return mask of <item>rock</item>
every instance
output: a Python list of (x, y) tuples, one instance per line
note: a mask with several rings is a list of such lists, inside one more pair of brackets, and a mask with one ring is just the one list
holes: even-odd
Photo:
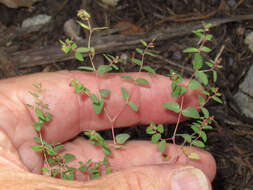
[(244, 43), (248, 45), (250, 50), (251, 50), (252, 53), (253, 51), (253, 32), (249, 32), (251, 33), (247, 34), (246, 39), (245, 37)]
[(103, 7), (107, 9), (107, 8), (112, 7), (118, 6), (117, 5), (120, 0), (97, 0), (97, 4), (98, 2), (100, 6), (101, 5)]
[(236, 100), (238, 105), (241, 109), (243, 113), (245, 116), (253, 118), (253, 81), (253, 66), (251, 66), (243, 82), (240, 84), (238, 92), (234, 95), (235, 100)]
[(38, 15), (30, 18), (25, 19), (22, 24), (21, 29), (22, 30), (30, 30), (28, 31), (33, 32), (39, 30), (41, 27), (42, 26), (50, 22), (51, 18), (51, 16), (40, 14), (42, 15)]
[(71, 19), (67, 20), (64, 24), (64, 33), (69, 37), (72, 39), (78, 41), (83, 39), (79, 36), (80, 34), (80, 25), (76, 23), (73, 19)]

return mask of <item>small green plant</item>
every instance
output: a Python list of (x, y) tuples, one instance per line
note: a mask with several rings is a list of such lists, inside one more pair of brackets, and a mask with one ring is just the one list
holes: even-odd
[[(212, 50), (206, 46), (207, 42), (212, 40), (213, 36), (208, 33), (211, 25), (203, 23), (203, 29), (194, 30), (193, 33), (199, 37), (198, 46), (185, 49), (183, 53), (189, 53), (193, 55), (192, 65), (194, 72), (186, 84), (182, 83), (182, 76), (172, 70), (168, 75), (171, 82), (171, 96), (177, 99), (177, 101), (165, 102), (161, 105), (164, 109), (178, 114), (178, 119), (173, 134), (169, 137), (165, 137), (164, 132), (164, 125), (152, 123), (146, 128), (146, 133), (151, 136), (151, 142), (157, 145), (164, 161), (168, 160), (170, 156), (166, 154), (166, 143), (171, 142), (174, 144), (178, 144), (176, 140), (182, 137), (181, 149), (185, 156), (190, 159), (200, 159), (198, 154), (184, 147), (187, 145), (203, 148), (207, 139), (206, 130), (212, 129), (211, 124), (214, 118), (209, 113), (205, 107), (210, 100), (222, 103), (220, 96), (222, 95), (214, 85), (217, 79), (217, 69), (221, 68), (220, 59), (221, 50), (218, 55), (214, 60), (204, 60), (203, 54), (208, 53)], [(103, 161), (93, 162), (91, 159), (85, 162), (80, 161), (78, 170), (93, 179), (101, 176), (104, 169), (106, 174), (111, 172), (108, 160), (112, 154), (112, 148), (118, 149), (123, 147), (125, 143), (131, 136), (125, 133), (115, 135), (115, 123), (127, 105), (133, 112), (139, 112), (139, 105), (132, 100), (132, 95), (137, 88), (150, 88), (149, 79), (141, 77), (140, 72), (144, 71), (148, 73), (150, 78), (156, 73), (154, 69), (147, 65), (143, 65), (145, 56), (157, 57), (151, 50), (154, 48), (154, 41), (148, 43), (140, 39), (143, 48), (136, 48), (137, 56), (131, 59), (132, 63), (138, 67), (138, 74), (134, 77), (128, 74), (120, 76), (121, 80), (125, 80), (131, 83), (133, 87), (131, 91), (123, 87), (120, 87), (122, 98), (124, 105), (119, 112), (112, 116), (110, 110), (107, 108), (106, 103), (110, 97), (111, 89), (99, 88), (98, 82), (98, 78), (102, 78), (105, 73), (119, 69), (117, 65), (122, 61), (118, 58), (104, 53), (105, 58), (109, 63), (96, 68), (94, 63), (95, 49), (91, 45), (91, 39), (94, 31), (106, 29), (107, 28), (93, 28), (90, 23), (90, 14), (83, 10), (79, 10), (77, 15), (81, 19), (78, 22), (82, 28), (89, 31), (88, 42), (87, 47), (80, 47), (73, 41), (69, 39), (60, 42), (62, 45), (62, 50), (66, 53), (73, 52), (77, 61), (84, 62), (83, 54), (87, 53), (90, 61), (90, 66), (80, 66), (79, 69), (94, 72), (97, 83), (97, 88), (94, 92), (89, 89), (77, 79), (73, 78), (70, 82), (70, 86), (74, 88), (76, 94), (83, 94), (87, 96), (92, 105), (94, 112), (99, 115), (104, 114), (111, 125), (113, 140), (113, 145), (109, 145), (100, 134), (93, 130), (84, 131), (84, 135), (88, 137), (91, 144), (101, 147), (102, 152), (105, 154)], [(77, 168), (68, 167), (68, 163), (74, 160), (75, 156), (67, 153), (63, 155), (57, 153), (65, 147), (61, 143), (49, 144), (42, 138), (41, 130), (45, 123), (49, 122), (53, 116), (48, 111), (48, 106), (43, 104), (41, 101), (37, 101), (35, 106), (31, 106), (34, 110), (37, 117), (34, 126), (39, 135), (35, 139), (37, 145), (31, 146), (33, 150), (42, 152), (47, 163), (47, 167), (43, 168), (43, 172), (49, 173), (51, 176), (64, 178), (73, 180)], [(199, 108), (195, 108), (191, 106), (187, 107), (184, 106), (184, 98), (185, 94), (189, 89), (198, 91)], [(194, 122), (190, 126), (192, 133), (190, 134), (186, 133), (182, 134), (178, 133), (179, 124), (182, 117), (193, 118)], [(37, 89), (37, 92), (30, 92), (38, 100), (41, 92), (41, 86), (37, 84), (33, 86)], [(212, 81), (208, 75), (208, 72), (212, 72)]]
[[(196, 153), (188, 151), (185, 147), (186, 143), (189, 143), (190, 146), (195, 146), (201, 148), (205, 147), (205, 143), (207, 140), (207, 136), (205, 130), (209, 130), (213, 127), (209, 124), (211, 124), (214, 118), (210, 115), (208, 110), (204, 107), (211, 99), (219, 103), (223, 103), (220, 97), (222, 94), (218, 92), (218, 88), (212, 87), (212, 85), (210, 84), (207, 72), (212, 72), (212, 82), (215, 83), (217, 79), (217, 69), (223, 68), (220, 64), (220, 52), (215, 60), (211, 60), (205, 61), (202, 54), (208, 53), (212, 50), (206, 46), (207, 42), (212, 40), (212, 35), (208, 33), (211, 26), (212, 25), (203, 23), (203, 29), (194, 30), (193, 33), (200, 38), (197, 49), (194, 47), (185, 49), (183, 52), (193, 54), (192, 66), (194, 70), (194, 72), (185, 86), (182, 83), (182, 76), (172, 70), (170, 72), (169, 77), (172, 82), (171, 85), (171, 96), (180, 100), (180, 102), (170, 101), (172, 102), (166, 102), (162, 105), (165, 109), (169, 110), (178, 114), (178, 118), (174, 132), (172, 136), (167, 138), (162, 138), (163, 128), (162, 124), (157, 126), (153, 123), (147, 128), (146, 133), (152, 135), (151, 141), (158, 144), (158, 148), (163, 154), (165, 150), (166, 142), (172, 141), (173, 144), (177, 144), (176, 141), (176, 137), (180, 137), (184, 139), (184, 141), (181, 145), (183, 152), (188, 158), (193, 159), (199, 159), (199, 157)], [(187, 89), (196, 90), (200, 92), (198, 96), (199, 104), (200, 105), (197, 109), (191, 106), (184, 108), (184, 95), (187, 91)], [(179, 123), (182, 116), (195, 119), (198, 121), (193, 122), (190, 126), (193, 131), (193, 134), (178, 134), (177, 131), (179, 127)], [(208, 68), (206, 69), (202, 69), (205, 64)], [(201, 110), (200, 114), (198, 110)]]
[[(75, 159), (75, 155), (69, 153), (61, 154), (59, 153), (64, 149), (64, 145), (60, 143), (50, 144), (43, 139), (41, 131), (46, 124), (52, 120), (53, 116), (49, 111), (49, 105), (45, 104), (40, 100), (40, 96), (43, 91), (40, 84), (32, 84), (36, 88), (36, 92), (29, 92), (36, 100), (34, 105), (27, 104), (29, 107), (33, 109), (37, 119), (33, 123), (33, 125), (38, 134), (38, 137), (34, 137), (34, 141), (36, 142), (36, 145), (32, 145), (31, 147), (34, 151), (41, 152), (45, 160), (46, 166), (42, 168), (42, 172), (49, 175), (53, 177), (57, 177), (68, 180), (74, 180), (75, 172), (77, 169), (81, 172), (86, 174), (89, 178), (93, 179), (101, 176), (101, 167), (104, 166), (106, 173), (110, 173), (110, 169), (107, 157), (104, 157), (104, 160), (100, 162), (92, 162), (92, 160), (87, 161), (85, 164), (81, 161), (79, 162), (80, 166), (79, 168), (70, 167), (68, 164)], [(94, 131), (87, 131), (85, 134), (89, 137), (92, 144), (101, 145), (105, 154), (110, 155), (111, 153), (106, 142), (104, 140), (99, 134)]]

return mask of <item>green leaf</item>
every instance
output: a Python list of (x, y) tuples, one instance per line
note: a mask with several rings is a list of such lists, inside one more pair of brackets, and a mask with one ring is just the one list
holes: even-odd
[(108, 65), (101, 65), (99, 66), (97, 72), (98, 70), (98, 73), (102, 74), (108, 72), (112, 70), (112, 67)]
[(166, 141), (165, 140), (161, 140), (158, 145), (158, 147), (159, 151), (163, 153), (165, 149), (166, 143)]
[(97, 104), (99, 103), (99, 100), (95, 94), (92, 94), (91, 93), (90, 98), (92, 102), (92, 103)]
[(147, 45), (147, 44), (144, 40), (140, 40), (140, 41), (142, 44), (142, 45), (146, 47)]
[(203, 142), (199, 140), (194, 140), (193, 142), (192, 140), (192, 144), (197, 147), (202, 148), (206, 147), (205, 146)]
[(153, 125), (152, 124), (146, 128), (146, 134), (155, 134), (156, 132), (154, 129)]
[(200, 51), (196, 48), (186, 48), (188, 49), (184, 49), (183, 52), (184, 53), (196, 53)]
[(167, 109), (175, 112), (178, 113), (181, 111), (180, 107), (177, 102), (165, 102), (164, 104), (163, 102), (163, 107)]
[(199, 104), (202, 106), (205, 104), (205, 99), (202, 95), (198, 95)]
[(111, 64), (111, 67), (115, 69), (115, 70), (119, 70), (119, 69), (115, 64)]
[(209, 84), (208, 83), (208, 78), (206, 74), (202, 71), (200, 71), (196, 73), (197, 78), (205, 85)]
[(182, 111), (182, 114), (186, 117), (195, 118), (196, 119), (200, 118), (199, 112), (194, 108), (194, 107), (190, 106), (188, 107)]
[(144, 70), (150, 73), (155, 74), (156, 73), (154, 69), (149, 66), (144, 66), (143, 69)]
[(201, 126), (195, 125), (191, 125), (192, 130), (196, 133), (199, 134), (200, 134), (200, 130), (201, 132), (200, 127)]
[(65, 45), (63, 45), (61, 49), (65, 54), (69, 53), (70, 49), (70, 47)]
[(92, 163), (92, 160), (90, 159), (88, 160), (87, 160), (86, 164), (87, 166)]
[(155, 133), (157, 134), (152, 135), (151, 140), (152, 143), (154, 144), (158, 142), (161, 138), (161, 134), (159, 133)]
[(40, 96), (36, 93), (32, 92), (29, 91), (29, 93), (33, 96), (37, 98), (38, 97)]
[(194, 34), (197, 33), (203, 33), (204, 31), (204, 29), (195, 29), (197, 30), (192, 30), (192, 34), (193, 32)]
[(217, 72), (213, 70), (213, 82), (216, 82), (217, 80)]
[(127, 102), (128, 106), (134, 111), (137, 112), (138, 111), (138, 107), (135, 103), (131, 102)]
[(62, 175), (64, 180), (69, 180), (73, 181), (74, 179), (74, 172), (72, 171), (70, 172), (62, 172), (63, 174)]
[[(172, 89), (171, 96), (176, 98), (177, 97), (185, 93), (187, 90), (185, 87), (181, 86), (179, 86), (175, 85)], [(173, 83), (172, 81), (172, 85), (173, 87)]]
[(193, 66), (194, 70), (198, 70), (202, 68), (203, 64), (203, 58), (200, 53), (195, 53), (194, 56), (193, 62)]
[(82, 17), (89, 18), (91, 17), (89, 13), (83, 9), (81, 10), (79, 10), (77, 16), (80, 18), (84, 18)]
[(143, 50), (139, 48), (136, 48), (136, 52), (140, 54), (144, 53), (143, 52)]
[(82, 62), (83, 61), (84, 61), (83, 55), (79, 52), (77, 50), (75, 53), (75, 57), (77, 60)]
[(56, 144), (55, 149), (56, 150), (60, 150), (64, 148), (64, 145), (62, 144)]
[(214, 64), (209, 61), (206, 61), (205, 63), (208, 67), (212, 68)]
[(107, 155), (111, 155), (111, 152), (109, 148), (104, 146), (102, 148), (102, 152)]
[(106, 174), (110, 174), (112, 172), (110, 167), (107, 167), (105, 170)]
[(108, 89), (100, 89), (99, 91), (101, 96), (106, 98), (107, 97), (109, 96), (110, 92), (110, 90)]
[(138, 59), (134, 58), (132, 58), (132, 62), (135, 63), (135, 64), (140, 66), (141, 64), (142, 66), (142, 61)]
[(38, 137), (34, 137), (34, 139), (33, 137), (34, 141), (41, 144), (42, 142), (42, 140)]
[(202, 87), (200, 83), (197, 81), (193, 79), (191, 80), (190, 80), (188, 84), (189, 88), (193, 90), (198, 89)]
[(152, 57), (157, 57), (157, 55), (151, 52), (147, 51), (143, 54), (148, 55)]
[(200, 158), (198, 154), (194, 152), (193, 152), (189, 154), (188, 157), (188, 158), (192, 159), (199, 160)]
[(121, 76), (120, 78), (129, 80), (134, 81), (134, 78), (132, 76), (124, 75), (125, 76)]
[(104, 100), (102, 99), (100, 99), (98, 104), (94, 103), (92, 104), (93, 110), (94, 110), (96, 114), (100, 114), (103, 108), (104, 104)]
[(222, 104), (223, 103), (221, 99), (220, 98), (216, 96), (211, 96), (213, 97), (211, 98), (217, 102)]
[(78, 47), (74, 42), (72, 45), (72, 49), (76, 49)]
[(43, 146), (41, 145), (32, 145), (31, 148), (32, 149), (39, 152), (43, 150)]
[(40, 131), (43, 126), (43, 123), (35, 121), (33, 124), (33, 125), (36, 130), (36, 131)]
[(200, 136), (205, 143), (207, 140), (207, 136), (205, 132), (203, 131), (201, 131)]
[(95, 31), (101, 30), (105, 30), (109, 28), (110, 27), (96, 27), (92, 29)]
[(37, 116), (43, 120), (44, 119), (44, 115), (43, 111), (39, 108), (35, 108), (35, 112)]
[(107, 157), (105, 155), (103, 162), (103, 164), (104, 166), (108, 164), (108, 162), (109, 162)]
[(209, 96), (210, 94), (208, 91), (203, 90), (200, 92), (206, 95)]
[(199, 31), (204, 29), (198, 29), (200, 30), (196, 30), (192, 31), (193, 33), (201, 39), (204, 39), (205, 37), (205, 35), (203, 34), (204, 33)]
[(37, 84), (35, 83), (31, 85), (38, 89), (41, 89), (41, 84)]
[(207, 53), (211, 52), (211, 49), (205, 46), (204, 46), (200, 48), (200, 51), (203, 52)]
[(121, 133), (123, 134), (118, 134), (116, 137), (116, 142), (119, 144), (124, 144), (130, 137), (130, 135), (126, 133)]
[(162, 134), (163, 132), (164, 134), (164, 128), (162, 124), (159, 124), (157, 127), (157, 131)]
[(82, 161), (79, 161), (80, 167), (77, 169), (82, 172), (86, 172), (87, 169)]
[(211, 34), (206, 34), (206, 39), (209, 41), (211, 41), (213, 37), (213, 35)]
[(116, 145), (115, 143), (114, 148), (119, 149), (125, 147), (122, 145)]
[(209, 112), (206, 108), (202, 107), (201, 110), (204, 115), (204, 118), (209, 118)]
[(81, 66), (79, 67), (78, 68), (78, 69), (92, 71), (94, 71), (93, 67), (85, 66)]
[(143, 85), (148, 85), (149, 87), (149, 83), (146, 79), (142, 78), (138, 78), (137, 77), (136, 82)]
[(204, 28), (208, 29), (213, 25), (210, 23), (205, 23), (203, 20), (202, 24), (204, 27)]
[(42, 169), (43, 174), (44, 173), (48, 173), (50, 170), (48, 168), (44, 167)]
[(83, 28), (87, 30), (90, 30), (89, 26), (88, 26), (83, 23), (79, 21), (76, 22)]
[(186, 142), (190, 143), (192, 139), (191, 135), (187, 134), (177, 134), (177, 136), (180, 136), (184, 138)]
[(121, 88), (122, 95), (125, 101), (128, 101), (129, 95), (128, 91), (124, 88)]
[(81, 53), (86, 53), (90, 51), (90, 49), (89, 48), (81, 47), (76, 50)]
[(67, 153), (63, 155), (63, 157), (65, 160), (65, 162), (69, 162), (75, 159), (75, 156), (73, 154)]
[(203, 128), (203, 129), (208, 130), (214, 129), (213, 128), (213, 127), (209, 125), (205, 125)]
[(113, 58), (114, 60), (114, 57), (106, 54), (104, 54), (102, 55), (106, 58), (109, 63), (113, 62), (112, 61)]

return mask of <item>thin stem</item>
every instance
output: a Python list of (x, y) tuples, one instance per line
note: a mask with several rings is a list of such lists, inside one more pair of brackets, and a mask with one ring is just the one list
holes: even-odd
[[(177, 130), (178, 130), (179, 125), (182, 113), (182, 111), (179, 112), (181, 113), (179, 113), (176, 125), (175, 130), (174, 130), (172, 138), (173, 144), (176, 144), (175, 139)], [(182, 100), (180, 105), (180, 109), (181, 111), (183, 107), (184, 97), (185, 96), (182, 96)]]

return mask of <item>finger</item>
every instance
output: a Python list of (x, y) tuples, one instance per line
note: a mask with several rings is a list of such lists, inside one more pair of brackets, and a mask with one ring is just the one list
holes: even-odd
[(7, 135), (0, 129), (0, 168), (4, 168), (3, 167), (10, 169), (8, 170), (17, 171), (28, 171), (28, 170), (22, 162), (16, 149)]
[(202, 171), (196, 168), (189, 166), (173, 165), (175, 166), (165, 165), (156, 166), (136, 167), (127, 169), (107, 175), (97, 180), (93, 180), (88, 182), (83, 182), (62, 180), (44, 176), (33, 174), (26, 172), (14, 172), (10, 170), (0, 170), (0, 183), (2, 188), (5, 189), (14, 190), (18, 189), (23, 190), (30, 189), (28, 190), (43, 189), (53, 189), (58, 190), (62, 189), (81, 190), (88, 190), (92, 189), (97, 190), (104, 190), (102, 189), (110, 190), (114, 189), (123, 190), (130, 190), (134, 189), (143, 190), (194, 190), (211, 190), (211, 186), (209, 181), (203, 173)]
[(163, 165), (157, 166), (158, 165), (154, 166), (134, 167), (133, 168), (127, 169), (104, 176), (101, 180), (91, 181), (86, 185), (89, 185), (99, 187), (98, 189), (108, 189), (131, 190), (133, 189), (146, 190), (197, 190), (195, 189), (202, 190), (211, 190), (211, 184), (202, 171), (196, 168), (190, 166), (186, 166), (174, 165), (175, 166), (167, 165)]
[[(125, 108), (118, 118), (115, 124), (118, 127), (132, 125), (139, 123), (148, 123), (152, 121), (158, 123), (173, 123), (177, 121), (178, 115), (163, 108), (162, 104), (167, 101), (179, 101), (171, 97), (170, 82), (168, 78), (158, 75), (154, 75), (151, 79), (148, 74), (141, 73), (137, 76), (145, 78), (149, 81), (150, 87), (137, 86), (120, 78), (121, 74), (110, 74), (96, 79), (95, 75), (90, 73), (76, 72), (65, 72), (39, 74), (1, 81), (0, 86), (0, 91), (4, 97), (9, 98), (10, 102), (2, 103), (9, 106), (10, 112), (18, 112), (12, 109), (20, 109), (15, 118), (20, 125), (15, 132), (20, 134), (24, 133), (24, 128), (31, 126), (32, 122), (35, 118), (33, 111), (27, 112), (28, 109), (24, 105), (28, 103), (33, 104), (33, 98), (27, 91), (34, 91), (32, 84), (37, 83), (41, 83), (44, 90), (42, 94), (43, 102), (49, 105), (50, 111), (54, 116), (53, 119), (44, 130), (44, 138), (50, 142), (63, 142), (76, 136), (81, 131), (91, 129), (100, 130), (110, 128), (111, 124), (106, 117), (104, 113), (98, 115), (93, 111), (91, 102), (88, 97), (75, 94), (73, 88), (69, 87), (70, 80), (74, 78), (79, 80), (89, 89), (93, 92), (96, 92), (96, 82), (102, 88), (106, 88), (111, 91), (110, 96), (106, 101), (106, 106), (112, 118), (119, 113), (124, 106)], [(126, 106), (123, 98), (121, 94), (121, 87), (126, 88), (129, 92), (133, 90), (131, 101), (139, 106), (139, 111), (135, 112)], [(185, 95), (184, 102), (184, 108), (190, 105), (194, 106), (198, 105), (197, 91), (190, 91)], [(6, 120), (6, 113), (4, 119), (7, 124), (9, 120), (13, 120), (13, 114), (8, 115)], [(136, 77), (137, 73), (132, 73), (131, 76)], [(7, 133), (10, 126), (6, 126)]]
[[(162, 107), (162, 103), (173, 100), (178, 101), (170, 96), (170, 79), (159, 75), (155, 75), (151, 78), (146, 74), (140, 73), (137, 77), (143, 77), (150, 81), (150, 87), (146, 87), (134, 86), (134, 84), (121, 79), (119, 74), (110, 74), (96, 79), (95, 75), (91, 73), (62, 71), (55, 73), (43, 73), (16, 78), (9, 79), (0, 81), (0, 126), (9, 137), (17, 148), (25, 164), (32, 170), (38, 172), (42, 165), (42, 157), (30, 148), (34, 143), (33, 138), (37, 136), (32, 123), (36, 118), (32, 109), (28, 109), (27, 104), (35, 104), (35, 99), (27, 92), (35, 90), (32, 84), (37, 83), (42, 84), (43, 91), (41, 97), (44, 104), (48, 104), (51, 112), (54, 116), (51, 122), (44, 127), (44, 137), (49, 143), (66, 141), (74, 137), (81, 131), (88, 129), (102, 130), (111, 127), (109, 122), (104, 113), (97, 115), (92, 109), (91, 102), (88, 97), (75, 94), (73, 88), (69, 87), (70, 80), (74, 78), (79, 80), (89, 89), (93, 92), (96, 92), (97, 82), (101, 88), (110, 88), (111, 94), (108, 100), (106, 100), (106, 106), (110, 112), (109, 114), (113, 117), (125, 106), (124, 100), (122, 97), (120, 87), (124, 87), (128, 90), (133, 92), (131, 100), (139, 106), (139, 111), (136, 113), (126, 106), (114, 125), (119, 126), (123, 126), (132, 125), (138, 123), (148, 123), (152, 121), (159, 123), (171, 123), (177, 121), (177, 114), (169, 111)], [(184, 102), (184, 106), (197, 105), (197, 92), (190, 91), (185, 95)], [(136, 77), (137, 73), (132, 73), (131, 76)]]
[[(109, 164), (112, 170), (115, 171), (133, 167), (136, 166), (141, 166), (162, 164), (169, 165), (177, 164), (182, 165), (191, 165), (202, 170), (211, 182), (213, 180), (216, 172), (216, 164), (214, 158), (208, 152), (192, 147), (187, 147), (186, 151), (189, 153), (194, 152), (198, 154), (200, 158), (199, 160), (190, 159), (185, 156), (182, 151), (181, 147), (176, 145), (168, 144), (167, 143), (165, 151), (168, 156), (168, 160), (164, 160), (156, 145), (152, 144), (151, 142), (145, 141), (130, 141), (121, 149), (116, 150), (112, 148), (112, 156), (109, 156)], [(70, 163), (71, 167), (79, 168), (80, 166), (78, 162), (83, 161), (84, 163), (90, 159), (94, 162), (101, 161), (104, 159), (104, 154), (99, 147), (93, 145), (88, 141), (82, 138), (78, 138), (71, 142), (66, 143), (63, 154), (68, 153), (75, 155), (76, 159)], [(88, 176), (78, 171), (77, 170), (76, 176), (78, 180), (87, 180)]]

